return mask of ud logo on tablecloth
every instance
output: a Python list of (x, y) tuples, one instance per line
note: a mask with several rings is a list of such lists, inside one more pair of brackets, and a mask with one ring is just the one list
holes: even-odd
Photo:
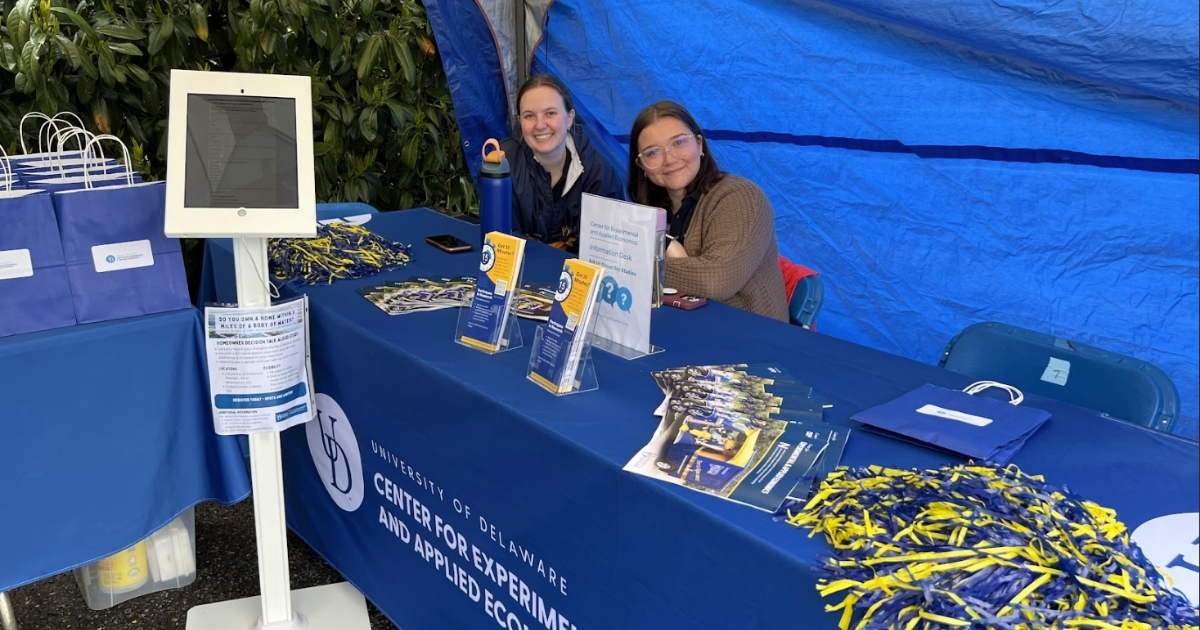
[(339, 404), (328, 395), (316, 393), (317, 412), (315, 421), (307, 423), (306, 432), (309, 449), (315, 466), (326, 490), (338, 507), (348, 512), (356, 511), (361, 505), (364, 497), (364, 486), (360, 451), (353, 428)]
[(1140, 525), (1131, 536), (1145, 554), (1147, 559), (1171, 576), (1175, 587), (1187, 597), (1194, 606), (1200, 607), (1200, 540), (1200, 513), (1181, 513), (1159, 517)]

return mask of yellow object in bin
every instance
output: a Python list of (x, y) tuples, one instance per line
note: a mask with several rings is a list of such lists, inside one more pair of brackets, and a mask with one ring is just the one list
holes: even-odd
[(129, 548), (101, 560), (97, 564), (97, 577), (100, 589), (111, 594), (125, 593), (136, 589), (145, 584), (149, 577), (148, 565), (145, 542), (141, 541)]

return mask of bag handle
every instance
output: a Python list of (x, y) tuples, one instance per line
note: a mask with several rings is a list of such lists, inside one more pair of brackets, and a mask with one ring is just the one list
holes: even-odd
[(68, 116), (72, 117), (78, 124), (74, 126), (84, 130), (85, 126), (82, 120), (76, 113), (68, 111), (64, 111), (55, 115), (54, 119), (64, 118)]
[(1010, 385), (994, 381), (977, 381), (963, 389), (964, 392), (973, 395), (993, 387), (1005, 390), (1010, 396), (1010, 403), (1014, 405), (1019, 405), (1024, 399), (1023, 393), (1018, 389)]
[[(18, 126), (18, 133), (21, 149), (23, 154), (30, 154), (25, 144), (25, 137), (23, 132), (23, 128), (26, 120), (30, 118), (39, 119), (45, 121), (39, 129), (38, 136), (38, 153), (42, 153), (42, 135), (45, 131), (46, 125), (52, 125), (57, 131), (59, 122), (68, 116), (74, 119), (79, 125), (73, 125), (68, 122), (66, 123), (68, 127), (72, 127), (85, 128), (82, 120), (77, 114), (68, 111), (58, 113), (53, 118), (41, 112), (30, 112), (24, 115), (21, 119)], [(50, 136), (47, 132), (46, 136), (49, 141)]]
[(5, 149), (0, 144), (0, 168), (2, 168), (4, 177), (4, 182), (6, 185), (6, 191), (11, 195), (13, 182), (13, 172), (10, 164), (9, 157)]
[[(115, 142), (121, 147), (126, 168), (126, 175), (127, 185), (132, 186), (134, 185), (131, 163), (131, 157), (127, 147), (120, 138), (110, 134), (100, 134), (91, 138), (84, 149), (83, 153), (88, 156), (92, 155), (92, 147), (103, 140), (110, 140)], [(91, 175), (90, 170), (85, 168), (83, 172), (85, 189), (92, 189)]]
[[(84, 153), (86, 144), (84, 140), (89, 141), (96, 136), (85, 129), (76, 127), (72, 127), (60, 131), (54, 136), (57, 144), (57, 158), (50, 158), (57, 164), (60, 177), (65, 177), (65, 168), (62, 156), (66, 142), (70, 139), (82, 135), (82, 139), (77, 140), (83, 169), (87, 171), (89, 167), (88, 163), (90, 156)], [(97, 165), (102, 165), (105, 157), (102, 149), (98, 148), (99, 157), (96, 161)]]
[[(30, 154), (25, 144), (25, 137), (23, 133), (23, 128), (27, 119), (32, 118), (48, 121), (52, 120), (50, 117), (40, 112), (31, 112), (24, 115), (20, 120), (18, 128), (18, 133), (21, 149), (23, 154)], [(41, 134), (44, 126), (39, 127), (38, 138), (38, 152), (41, 153)]]
[[(37, 152), (40, 161), (48, 161), (52, 159), (52, 147), (54, 136), (60, 132), (59, 121), (52, 119), (48, 119), (40, 126), (37, 138), (38, 139)], [(46, 141), (43, 146), (43, 136)]]

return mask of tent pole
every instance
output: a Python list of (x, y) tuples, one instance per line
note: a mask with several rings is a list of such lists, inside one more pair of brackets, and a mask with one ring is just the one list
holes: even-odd
[(526, 11), (525, 0), (516, 0), (513, 4), (515, 13), (514, 17), (515, 31), (514, 35), (515, 47), (516, 86), (517, 90), (528, 78), (530, 66), (530, 60), (528, 55), (525, 23)]

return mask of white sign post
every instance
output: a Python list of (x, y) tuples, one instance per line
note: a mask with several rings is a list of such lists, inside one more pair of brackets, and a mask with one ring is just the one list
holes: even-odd
[(659, 209), (588, 194), (582, 198), (579, 258), (603, 266), (607, 272), (600, 289), (593, 340), (594, 347), (627, 359), (633, 359), (662, 351), (650, 343), (651, 313), (656, 272), (656, 231)]
[[(316, 227), (312, 126), (311, 81), (309, 77), (201, 72), (173, 70), (171, 81), (165, 235), (172, 237), (232, 237), (239, 307), (269, 307), (271, 302), (266, 237), (315, 237)], [(186, 630), (371, 630), (364, 598), (353, 586), (343, 583), (291, 591), (290, 582), (279, 432), (251, 432), (249, 440), (261, 596), (197, 606), (188, 612)]]

